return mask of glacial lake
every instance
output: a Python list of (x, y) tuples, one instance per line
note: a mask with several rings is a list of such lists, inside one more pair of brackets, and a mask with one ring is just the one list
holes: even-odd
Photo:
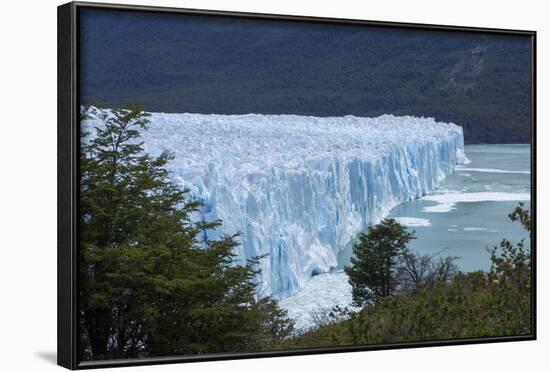
[[(528, 239), (528, 235), (519, 224), (511, 222), (507, 216), (521, 200), (529, 208), (531, 186), (530, 161), (530, 145), (466, 145), (465, 152), (471, 163), (457, 167), (455, 173), (445, 179), (435, 191), (423, 198), (403, 203), (391, 211), (391, 216), (415, 231), (417, 239), (412, 241), (408, 247), (421, 254), (434, 254), (439, 253), (443, 256), (449, 255), (459, 257), (456, 262), (461, 271), (487, 270), (491, 266), (487, 249), (498, 246), (503, 237), (515, 243), (523, 238)], [(350, 244), (339, 256), (339, 269), (348, 264), (352, 251)]]

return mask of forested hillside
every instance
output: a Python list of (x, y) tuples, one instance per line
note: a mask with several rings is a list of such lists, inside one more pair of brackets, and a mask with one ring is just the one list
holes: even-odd
[(132, 102), (140, 102), (146, 111), (235, 114), (250, 113), (278, 114), (285, 113), (321, 116), (339, 116), (343, 115), (376, 116), (386, 113), (434, 117), (442, 121), (451, 121), (463, 126), (466, 143), (525, 143), (530, 141), (530, 96), (531, 92), (530, 39), (526, 37), (388, 28), (380, 28), (326, 24), (249, 20), (217, 17), (164, 15), (126, 12), (101, 14), (96, 10), (84, 10), (82, 17), (81, 41), (82, 45), (81, 98), (83, 104), (99, 103), (108, 106), (119, 106)]

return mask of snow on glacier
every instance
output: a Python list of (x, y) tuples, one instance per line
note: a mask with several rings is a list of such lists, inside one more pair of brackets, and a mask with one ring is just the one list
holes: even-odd
[[(314, 275), (327, 272), (337, 265), (337, 255), (358, 233), (387, 215), (392, 208), (403, 202), (426, 195), (460, 164), (465, 164), (462, 128), (454, 124), (437, 122), (430, 118), (384, 115), (376, 118), (346, 117), (316, 117), (289, 115), (224, 115), (151, 113), (148, 130), (141, 133), (145, 150), (155, 156), (168, 149), (176, 156), (169, 166), (174, 177), (205, 203), (200, 218), (207, 220), (222, 219), (223, 227), (209, 233), (208, 238), (215, 238), (223, 233), (240, 233), (240, 245), (235, 252), (243, 263), (250, 257), (268, 254), (260, 263), (259, 296), (270, 295), (283, 298), (297, 291)], [(91, 108), (82, 126), (86, 128), (101, 125), (96, 115), (97, 109)]]

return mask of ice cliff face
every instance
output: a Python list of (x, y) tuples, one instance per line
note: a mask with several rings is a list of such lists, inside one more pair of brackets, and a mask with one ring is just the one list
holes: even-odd
[[(171, 150), (176, 157), (170, 164), (173, 176), (205, 202), (200, 218), (207, 220), (221, 219), (224, 225), (217, 231), (212, 231), (209, 237), (214, 238), (222, 233), (240, 233), (241, 244), (236, 252), (243, 263), (247, 258), (268, 254), (261, 262), (259, 295), (272, 295), (282, 298), (300, 288), (309, 277), (328, 271), (336, 265), (337, 253), (358, 233), (382, 218), (399, 203), (427, 194), (459, 164), (465, 161), (462, 128), (457, 125), (437, 122), (432, 119), (386, 115), (377, 118), (341, 117), (324, 118), (287, 115), (217, 115), (152, 113), (148, 130), (142, 133), (145, 150), (155, 156), (164, 150)], [(91, 117), (83, 123), (84, 127), (99, 125), (92, 111)]]

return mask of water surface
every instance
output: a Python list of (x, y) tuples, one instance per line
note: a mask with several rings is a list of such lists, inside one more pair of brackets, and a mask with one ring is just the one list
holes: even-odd
[[(392, 210), (391, 215), (416, 233), (417, 239), (411, 242), (409, 248), (423, 254), (439, 254), (459, 257), (456, 263), (462, 271), (487, 270), (490, 266), (488, 249), (498, 245), (503, 237), (515, 243), (523, 238), (528, 240), (528, 236), (518, 223), (511, 222), (507, 216), (521, 200), (528, 208), (531, 188), (530, 181), (530, 145), (469, 145), (464, 148), (470, 164), (457, 167), (455, 174), (447, 177), (433, 193), (423, 198), (404, 203)], [(348, 263), (352, 252), (351, 243), (339, 256), (339, 269)]]

